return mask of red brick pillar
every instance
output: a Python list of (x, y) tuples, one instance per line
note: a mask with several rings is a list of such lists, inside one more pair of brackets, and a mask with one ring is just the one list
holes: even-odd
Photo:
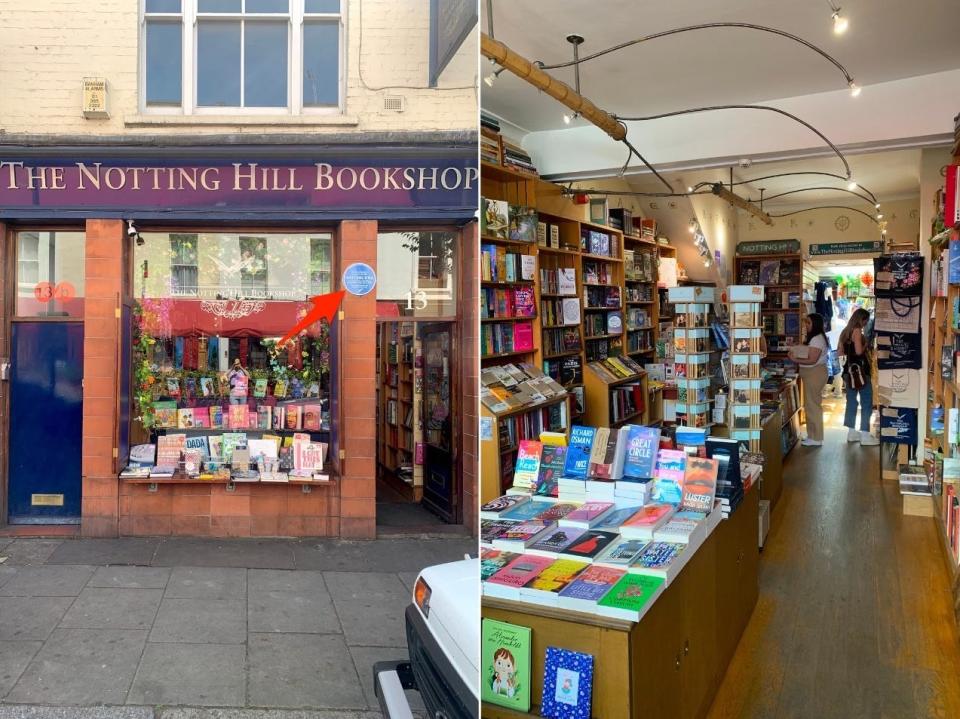
[(479, 248), (478, 222), (474, 221), (465, 226), (462, 231), (460, 252), (461, 256), (460, 278), (461, 288), (460, 324), (461, 348), (462, 432), (462, 499), (463, 523), (475, 537), (478, 529), (478, 492), (479, 454), (478, 433), (479, 411), (478, 407), (479, 367)]
[(84, 536), (113, 537), (118, 535), (118, 480), (114, 467), (115, 432), (119, 414), (117, 403), (118, 386), (119, 322), (117, 317), (124, 273), (123, 263), (125, 234), (122, 220), (88, 220), (86, 224), (84, 342), (82, 470), (82, 504), (81, 531)]
[[(340, 536), (347, 538), (376, 538), (376, 289), (362, 297), (346, 294), (342, 306), (344, 316), (341, 333), (340, 370), (341, 411), (340, 448), (345, 454), (341, 461), (340, 510)], [(354, 262), (366, 263), (376, 270), (377, 262), (377, 221), (346, 221), (341, 224), (339, 235), (341, 271)]]

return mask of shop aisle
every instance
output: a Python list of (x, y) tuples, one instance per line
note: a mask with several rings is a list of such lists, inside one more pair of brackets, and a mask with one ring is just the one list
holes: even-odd
[(846, 444), (841, 399), (825, 418), (828, 428), (823, 448), (796, 447), (785, 465), (784, 488), (761, 559), (759, 601), (710, 711), (709, 718), (752, 718), (951, 717), (960, 717), (960, 641), (950, 605), (950, 590), (934, 519), (902, 516), (897, 483), (878, 480), (878, 449)]

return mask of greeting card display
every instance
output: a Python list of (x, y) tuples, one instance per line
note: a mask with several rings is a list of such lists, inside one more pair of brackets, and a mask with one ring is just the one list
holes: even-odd
[(541, 716), (556, 719), (590, 719), (591, 712), (593, 668), (594, 661), (592, 655), (555, 647), (547, 647), (545, 656), (543, 690), (540, 711)]

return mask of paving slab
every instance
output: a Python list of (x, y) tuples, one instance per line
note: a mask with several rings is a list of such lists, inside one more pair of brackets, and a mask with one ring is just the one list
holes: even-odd
[(44, 564), (51, 555), (64, 540), (60, 539), (25, 538), (17, 538), (3, 549), (3, 554), (9, 558), (5, 564), (12, 566), (27, 566)]
[(71, 597), (0, 597), (0, 640), (46, 640), (75, 599)]
[(236, 599), (245, 598), (247, 590), (246, 569), (184, 566), (172, 569), (166, 588), (165, 596), (175, 598), (212, 599)]
[(0, 537), (0, 555), (4, 554), (3, 553), (3, 549), (14, 541), (14, 538), (6, 537)]
[(80, 594), (61, 621), (60, 626), (93, 629), (150, 629), (156, 616), (163, 594), (163, 589), (138, 589), (96, 588), (87, 587)]
[(1, 586), (11, 579), (17, 572), (17, 567), (12, 566), (0, 565), (0, 586)]
[(245, 702), (246, 672), (245, 668), (246, 648), (242, 645), (188, 644), (150, 644), (146, 648), (128, 697), (129, 704), (227, 706), (243, 706)]
[(416, 579), (419, 575), (419, 572), (401, 572), (398, 576), (409, 591), (412, 594)]
[(42, 645), (41, 641), (0, 641), (0, 700), (12, 688)]
[(203, 644), (242, 644), (246, 639), (246, 601), (237, 599), (228, 600), (214, 599), (186, 599), (163, 597), (149, 638), (150, 642), (194, 643)]
[(332, 539), (302, 541), (293, 545), (297, 568), (327, 571), (369, 572), (417, 572), (428, 566), (462, 559), (465, 553), (477, 555), (477, 540), (460, 538), (428, 539), (400, 538), (396, 539), (368, 541), (353, 541)]
[(50, 565), (21, 567), (14, 577), (0, 587), (0, 596), (51, 597), (77, 596), (95, 572), (95, 567), (80, 565), (68, 565), (62, 566)]
[(54, 631), (49, 640), (30, 663), (6, 698), (8, 702), (38, 704), (120, 704), (124, 702), (145, 645), (147, 632), (142, 630), (119, 630), (58, 628)]
[(0, 705), (0, 719), (155, 719), (154, 710), (150, 707), (61, 707), (18, 705)]
[(63, 541), (47, 560), (47, 564), (85, 564), (102, 566), (111, 565), (134, 565), (149, 566), (160, 541), (159, 539), (143, 538), (117, 538), (113, 539), (83, 538)]
[[(373, 712), (362, 710), (297, 710), (275, 709), (211, 709), (179, 707), (158, 708), (157, 719), (382, 719), (382, 715), (379, 711)], [(45, 717), (31, 717), (28, 719), (48, 719)], [(51, 719), (62, 719), (59, 716)], [(0, 719), (5, 719), (0, 713)]]
[(87, 587), (142, 589), (165, 589), (172, 569), (159, 567), (119, 566), (99, 567), (88, 583)]
[[(373, 675), (373, 666), (376, 662), (408, 659), (407, 649), (403, 647), (394, 648), (380, 647), (351, 647), (350, 650), (369, 708), (379, 709), (379, 704), (375, 694)], [(405, 693), (412, 711), (426, 711), (420, 694), (415, 690), (407, 690)]]
[(343, 632), (332, 601), (325, 587), (320, 589), (305, 591), (264, 591), (251, 589), (247, 600), (248, 610), (248, 631), (267, 633), (277, 632), (326, 634)]
[(323, 577), (323, 573), (319, 571), (252, 569), (246, 574), (250, 592), (259, 591), (301, 591), (306, 592), (316, 590), (326, 592), (326, 587)]
[(158, 548), (152, 566), (178, 566), (294, 569), (293, 542), (286, 540), (270, 540), (236, 539), (227, 541), (210, 539), (173, 538), (163, 540)]
[(343, 637), (338, 635), (275, 634), (251, 634), (248, 643), (248, 703), (252, 706), (279, 708), (366, 708), (366, 702), (360, 683)]
[(396, 573), (355, 573), (329, 572), (324, 575), (328, 588), (337, 610), (348, 644), (352, 646), (370, 646), (391, 647), (406, 646), (404, 611), (411, 600), (409, 592)]

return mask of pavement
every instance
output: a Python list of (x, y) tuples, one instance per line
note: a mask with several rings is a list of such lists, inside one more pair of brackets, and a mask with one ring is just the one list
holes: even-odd
[[(104, 539), (0, 539), (0, 618), (0, 719), (372, 719), (380, 716), (372, 682), (372, 666), (376, 661), (406, 658), (404, 615), (418, 571), (427, 566), (476, 555), (476, 540), (467, 538), (399, 538), (370, 541), (323, 540)], [(423, 710), (418, 694), (408, 691), (414, 711)]]

